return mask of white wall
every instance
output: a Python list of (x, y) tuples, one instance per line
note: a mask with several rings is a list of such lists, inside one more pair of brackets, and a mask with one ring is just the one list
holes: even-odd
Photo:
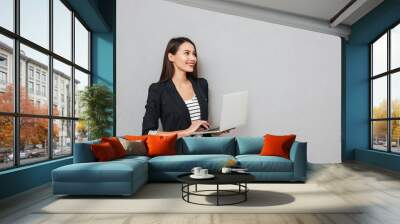
[(308, 158), (310, 162), (321, 163), (330, 163), (341, 162), (341, 42), (340, 38), (328, 35), (259, 21), (185, 6), (162, 0), (117, 0), (117, 134), (140, 134), (142, 120), (145, 110), (148, 86), (158, 80), (161, 71), (163, 54), (167, 43), (170, 38), (178, 36), (187, 36), (195, 42), (198, 50), (200, 75), (208, 80), (210, 94), (209, 105), (210, 121), (216, 123), (219, 119), (220, 103), (222, 94), (241, 90), (249, 90), (249, 112), (248, 123), (229, 134), (236, 136), (260, 136), (266, 133), (279, 134), (296, 133), (298, 140), (308, 142)]

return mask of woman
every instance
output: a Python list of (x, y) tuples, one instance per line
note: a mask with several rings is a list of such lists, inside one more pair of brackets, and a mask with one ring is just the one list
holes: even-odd
[[(191, 135), (197, 130), (209, 128), (208, 117), (208, 84), (206, 79), (197, 77), (197, 54), (195, 45), (190, 39), (183, 37), (178, 37), (170, 40), (166, 48), (163, 60), (163, 66), (159, 82), (151, 84), (149, 88), (145, 114), (143, 118), (142, 131), (143, 135), (149, 134), (166, 135), (177, 134), (178, 138)], [(163, 131), (157, 131), (158, 127), (158, 119), (161, 119)]]

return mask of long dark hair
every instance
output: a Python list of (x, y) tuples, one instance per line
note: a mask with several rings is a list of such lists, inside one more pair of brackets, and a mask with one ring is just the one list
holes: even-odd
[[(159, 82), (163, 82), (172, 78), (175, 71), (173, 64), (168, 58), (168, 54), (170, 53), (175, 55), (178, 49), (183, 43), (188, 42), (193, 45), (196, 53), (197, 53), (196, 47), (194, 43), (189, 38), (183, 37), (175, 37), (177, 38), (172, 38), (168, 43), (164, 54), (162, 71), (160, 77)], [(193, 72), (188, 72), (187, 75), (188, 77), (197, 78), (197, 62), (194, 67)]]

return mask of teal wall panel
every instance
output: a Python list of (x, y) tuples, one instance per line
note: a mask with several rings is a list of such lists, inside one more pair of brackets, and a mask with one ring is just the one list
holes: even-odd
[(0, 194), (0, 199), (11, 196), (13, 195), (47, 183), (51, 180), (51, 171), (56, 168), (62, 166), (67, 165), (72, 163), (72, 157), (68, 157), (70, 158), (65, 158), (27, 166), (5, 171), (0, 172), (0, 187), (1, 185)]
[(395, 171), (400, 172), (400, 155), (373, 150), (363, 149), (356, 149), (355, 152), (355, 160), (358, 161), (369, 164), (370, 165), (380, 167), (391, 170)]

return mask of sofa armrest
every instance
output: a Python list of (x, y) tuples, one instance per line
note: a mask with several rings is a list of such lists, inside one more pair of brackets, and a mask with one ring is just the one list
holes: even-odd
[(99, 140), (96, 140), (92, 141), (77, 143), (74, 144), (73, 161), (73, 163), (78, 163), (95, 162), (96, 160), (91, 150), (91, 145), (100, 143), (100, 141)]
[(305, 142), (296, 142), (298, 141), (294, 142), (291, 148), (290, 155), (290, 159), (293, 163), (294, 169), (294, 174), (293, 176), (295, 181), (304, 181), (306, 180), (307, 166), (307, 143)]

